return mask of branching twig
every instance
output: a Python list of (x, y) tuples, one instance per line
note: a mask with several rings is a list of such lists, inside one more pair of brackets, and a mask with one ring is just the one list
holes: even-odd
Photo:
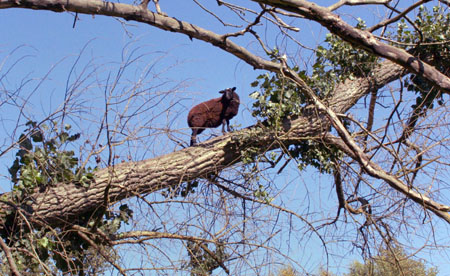
[(364, 5), (373, 4), (377, 5), (389, 3), (389, 2), (393, 0), (340, 0), (340, 1), (328, 7), (329, 11), (333, 11), (345, 5), (351, 5), (349, 6), (358, 5)]
[(218, 20), (219, 22), (225, 26), (232, 27), (236, 27), (236, 28), (240, 27), (240, 26), (224, 22), (222, 19), (213, 12), (206, 8), (206, 7), (196, 0), (193, 0), (198, 6), (206, 12), (208, 13)]
[(116, 268), (119, 272), (121, 274), (125, 276), (127, 275), (124, 269), (117, 264), (112, 260), (110, 256), (106, 255), (104, 251), (91, 239), (88, 237), (86, 233), (91, 233), (89, 231), (85, 231), (88, 230), (80, 226), (74, 225), (72, 227), (82, 239), (89, 243), (96, 251), (98, 253), (108, 262)]
[(148, 4), (150, 0), (142, 0), (141, 4), (140, 5), (143, 9), (147, 10), (148, 8)]
[(288, 29), (292, 31), (299, 32), (300, 30), (300, 28), (294, 27), (286, 23), (274, 13), (275, 8), (274, 9), (270, 10), (268, 12), (276, 21), (280, 26), (280, 27)]
[(422, 0), (415, 3), (396, 16), (379, 23), (367, 29), (367, 31), (372, 32), (382, 27), (390, 24), (397, 21), (401, 18), (403, 17), (413, 26), (418, 30), (418, 29), (415, 23), (406, 16), (408, 13), (417, 7), (427, 2), (432, 1), (430, 0)]
[(10, 249), (3, 240), (4, 239), (0, 237), (0, 246), (4, 253), (5, 253), (8, 263), (10, 267), (11, 273), (15, 276), (19, 276), (22, 274), (20, 274), (16, 265), (13, 257), (11, 253)]
[(224, 39), (226, 39), (228, 37), (235, 37), (243, 35), (251, 30), (252, 27), (258, 24), (259, 24), (261, 18), (266, 12), (266, 10), (262, 10), (258, 15), (253, 22), (246, 26), (246, 28), (240, 31), (233, 33), (229, 33), (224, 35)]

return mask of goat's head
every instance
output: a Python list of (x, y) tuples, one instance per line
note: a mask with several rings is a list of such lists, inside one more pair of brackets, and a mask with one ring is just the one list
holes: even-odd
[(229, 101), (233, 99), (233, 92), (235, 92), (236, 88), (237, 87), (232, 87), (234, 88), (228, 88), (218, 92), (224, 94), (224, 98)]

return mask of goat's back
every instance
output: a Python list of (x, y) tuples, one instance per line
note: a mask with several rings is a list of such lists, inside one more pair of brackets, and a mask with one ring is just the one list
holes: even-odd
[(201, 103), (193, 107), (188, 114), (188, 123), (189, 127), (203, 127), (212, 128), (220, 126), (222, 122), (220, 116), (223, 110), (223, 105), (220, 98), (216, 98)]

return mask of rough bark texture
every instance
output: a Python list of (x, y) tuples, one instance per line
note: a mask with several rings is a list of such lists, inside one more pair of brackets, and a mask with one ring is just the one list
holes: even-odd
[[(390, 185), (450, 222), (448, 207), (436, 203), (414, 192), (409, 191), (403, 183), (370, 162), (360, 150), (341, 126), (336, 114), (344, 113), (354, 105), (360, 98), (405, 74), (405, 69), (423, 76), (448, 94), (450, 90), (450, 80), (434, 68), (402, 50), (379, 42), (369, 32), (358, 30), (347, 24), (327, 9), (306, 1), (292, 0), (285, 1), (265, 0), (253, 0), (257, 2), (266, 4), (302, 15), (307, 18), (318, 22), (348, 42), (389, 60), (384, 62), (375, 69), (372, 80), (366, 79), (348, 80), (336, 87), (333, 97), (325, 105), (314, 99), (321, 115), (313, 107), (300, 117), (285, 122), (285, 134), (278, 134), (278, 139), (287, 144), (294, 143), (303, 137), (325, 137), (331, 124), (338, 130), (343, 140), (328, 139), (361, 164), (366, 171), (373, 176), (384, 180)], [(35, 194), (35, 201), (32, 207), (32, 216), (53, 225), (69, 221), (80, 214), (94, 210), (105, 203), (105, 191), (108, 191), (109, 203), (113, 203), (136, 194), (146, 194), (213, 173), (218, 172), (240, 161), (241, 148), (246, 148), (245, 144), (234, 144), (231, 137), (244, 134), (250, 130), (244, 129), (203, 143), (196, 147), (192, 147), (149, 160), (119, 164), (111, 168), (106, 168), (96, 173), (96, 181), (88, 190), (74, 185), (60, 185), (41, 193)], [(263, 59), (231, 41), (224, 35), (219, 35), (189, 23), (149, 11), (143, 6), (88, 0), (0, 0), (0, 9), (11, 8), (22, 8), (48, 10), (59, 12), (69, 11), (88, 14), (94, 14), (118, 17), (151, 25), (164, 30), (181, 33), (206, 42), (227, 51), (255, 68), (284, 73), (289, 77), (293, 78), (306, 94), (315, 99), (311, 89), (292, 71), (281, 64)], [(269, 134), (253, 142), (258, 144), (263, 151), (268, 145), (275, 146), (274, 137)], [(3, 204), (0, 209), (12, 208)]]
[[(250, 130), (244, 129), (205, 142), (196, 147), (191, 147), (152, 159), (136, 162), (121, 163), (111, 168), (106, 168), (97, 172), (95, 176), (96, 181), (88, 190), (76, 185), (66, 184), (51, 188), (43, 193), (39, 193), (34, 195), (35, 203), (32, 207), (34, 218), (42, 220), (51, 225), (57, 225), (62, 223), (69, 222), (81, 214), (95, 210), (105, 203), (105, 192), (109, 184), (109, 198), (110, 204), (137, 194), (144, 194), (153, 192), (213, 173), (216, 173), (240, 161), (240, 152), (247, 146), (232, 143), (232, 137), (242, 135)], [(324, 116), (317, 117), (316, 112), (312, 111), (291, 121), (285, 121), (285, 135), (279, 135), (279, 139), (288, 145), (297, 142), (303, 137), (321, 137), (326, 134), (330, 125)], [(330, 104), (336, 113), (344, 113), (354, 105), (357, 100), (369, 93), (373, 85), (365, 79), (357, 79), (353, 81), (349, 81), (336, 88), (336, 95), (330, 100)], [(402, 75), (404, 71), (401, 67), (389, 62), (385, 62), (376, 69), (373, 82), (381, 87)], [(268, 135), (256, 141), (264, 151), (268, 145), (276, 146), (273, 136)], [(4, 204), (0, 204), (1, 209), (12, 208)]]

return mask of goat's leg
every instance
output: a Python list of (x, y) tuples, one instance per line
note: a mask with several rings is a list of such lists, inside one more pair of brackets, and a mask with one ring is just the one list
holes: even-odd
[(190, 146), (194, 146), (196, 143), (196, 137), (199, 129), (198, 128), (194, 128), (193, 130), (192, 128), (192, 133), (191, 137)]
[(227, 120), (227, 131), (230, 132), (231, 132), (231, 130), (229, 125), (229, 121), (227, 118), (226, 122)]
[[(228, 121), (224, 118), (223, 120), (222, 118), (222, 133), (225, 134), (225, 126), (227, 122)], [(229, 130), (229, 125), (228, 128)]]

